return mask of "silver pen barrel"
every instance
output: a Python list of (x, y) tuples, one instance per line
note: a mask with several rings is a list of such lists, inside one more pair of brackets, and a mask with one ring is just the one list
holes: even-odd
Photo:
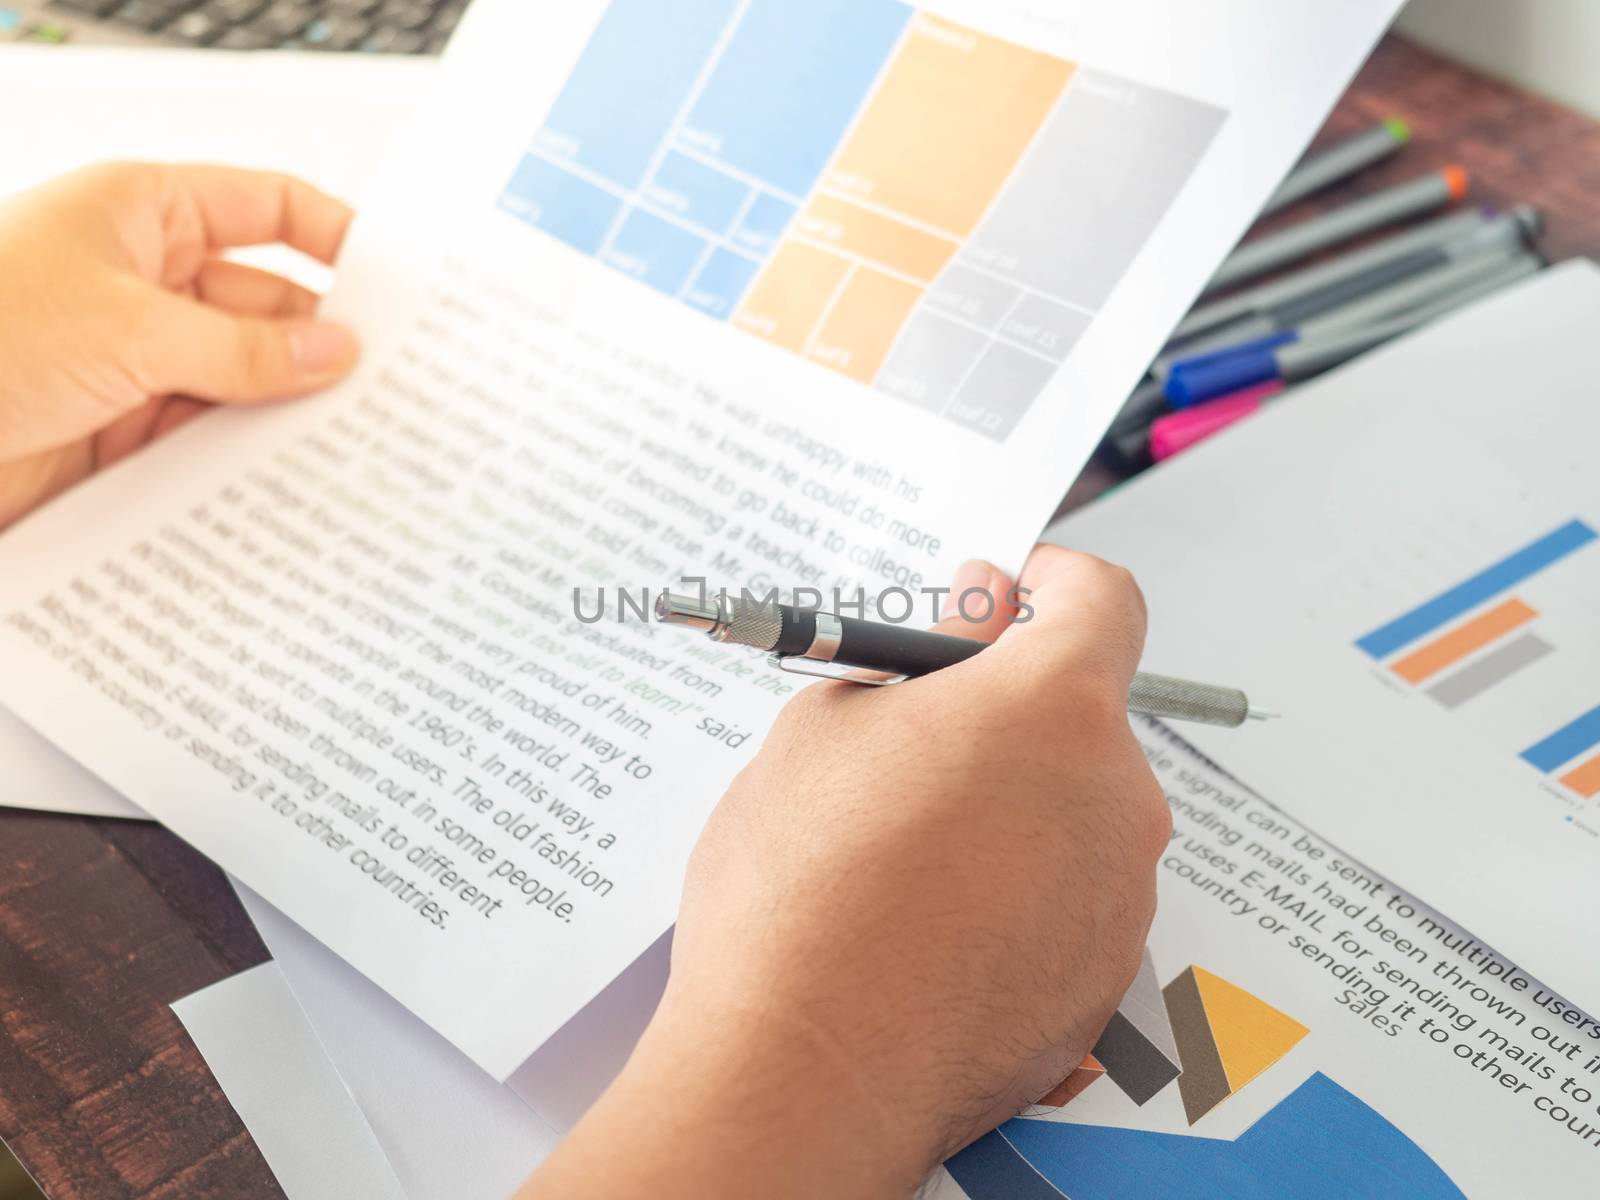
[[(1251, 708), (1244, 691), (1167, 676), (1141, 673), (1134, 676), (1128, 698), (1128, 710), (1155, 717), (1237, 727), (1249, 719), (1263, 719), (1275, 715)], [(698, 597), (665, 592), (656, 601), (656, 617), (663, 622), (695, 628), (717, 641), (771, 652), (778, 645), (782, 629), (782, 619), (777, 605), (739, 600), (728, 602), (719, 597)], [(955, 641), (935, 634), (936, 640)], [(906, 671), (902, 663), (895, 670)], [(962, 643), (968, 649), (973, 643)]]
[(1245, 693), (1237, 689), (1142, 672), (1134, 676), (1128, 698), (1129, 711), (1162, 718), (1183, 720), (1236, 728), (1248, 719), (1262, 719), (1269, 715), (1252, 709)]

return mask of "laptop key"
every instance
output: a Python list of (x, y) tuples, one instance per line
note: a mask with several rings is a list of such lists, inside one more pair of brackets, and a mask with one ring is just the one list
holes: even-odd
[(121, 5), (124, 0), (51, 0), (51, 8), (61, 9), (91, 17), (102, 18), (107, 16)]
[(433, 23), (431, 31), (436, 35), (447, 37), (452, 33), (459, 22), (462, 12), (459, 8), (450, 8), (441, 11)]
[(424, 48), (424, 37), (413, 31), (400, 29), (391, 25), (379, 25), (361, 45), (361, 49), (368, 52), (383, 53), (413, 54), (418, 53)]
[(120, 23), (128, 25), (150, 32), (158, 31), (173, 19), (174, 9), (152, 0), (129, 0), (112, 13), (112, 19)]
[(426, 27), (434, 17), (434, 11), (431, 4), (413, 1), (401, 4), (384, 13), (384, 21), (404, 30), (420, 30)]
[(331, 16), (327, 19), (333, 29), (324, 48), (339, 51), (354, 50), (367, 36), (371, 27), (370, 23), (361, 19)]
[(169, 35), (197, 45), (205, 44), (215, 39), (224, 30), (224, 25), (213, 16), (204, 11), (193, 11), (180, 16), (164, 31)]
[(236, 27), (226, 31), (213, 45), (215, 48), (239, 50), (256, 50), (272, 48), (278, 45), (279, 39), (260, 29), (247, 27)]
[(267, 0), (209, 0), (203, 11), (215, 18), (220, 24), (229, 26), (243, 24), (253, 17), (266, 6)]
[(252, 27), (279, 41), (293, 37), (305, 29), (314, 16), (314, 11), (309, 6), (289, 0), (278, 0), (256, 17), (251, 23)]

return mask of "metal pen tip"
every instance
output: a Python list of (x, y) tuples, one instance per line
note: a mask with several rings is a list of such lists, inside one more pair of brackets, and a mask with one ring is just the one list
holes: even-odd
[(1247, 711), (1246, 716), (1248, 720), (1262, 721), (1280, 719), (1282, 714), (1276, 712), (1257, 708), (1252, 706)]
[(655, 614), (657, 619), (663, 623), (689, 626), (708, 633), (723, 625), (723, 611), (717, 602), (683, 594), (663, 591), (655, 602)]

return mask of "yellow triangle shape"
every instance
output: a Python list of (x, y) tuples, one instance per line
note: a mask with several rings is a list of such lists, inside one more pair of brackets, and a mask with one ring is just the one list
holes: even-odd
[(1236, 1092), (1281, 1058), (1309, 1032), (1308, 1028), (1235, 985), (1195, 965), (1192, 970), (1231, 1092)]

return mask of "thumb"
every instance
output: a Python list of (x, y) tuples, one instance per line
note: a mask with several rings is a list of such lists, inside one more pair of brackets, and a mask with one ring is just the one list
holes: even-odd
[(356, 336), (341, 324), (307, 318), (278, 319), (231, 314), (187, 297), (162, 292), (154, 302), (153, 333), (142, 348), (138, 373), (140, 385), (151, 395), (179, 394), (217, 402), (246, 404), (298, 396), (321, 389), (344, 377), (354, 365), (360, 349)]
[(948, 591), (935, 632), (992, 643), (1015, 616), (1014, 585), (1011, 579), (997, 567), (985, 560), (967, 560), (958, 570)]
[(1092, 556), (1051, 545), (1041, 545), (1035, 548), (1021, 574), (1019, 591), (1024, 601), (1016, 620), (999, 639), (996, 649), (1018, 668), (1034, 663), (1050, 671), (1070, 667), (1069, 676), (1086, 684), (1105, 686), (1115, 695), (1125, 699), (1143, 649), (1147, 618), (1142, 594), (1129, 571)]

